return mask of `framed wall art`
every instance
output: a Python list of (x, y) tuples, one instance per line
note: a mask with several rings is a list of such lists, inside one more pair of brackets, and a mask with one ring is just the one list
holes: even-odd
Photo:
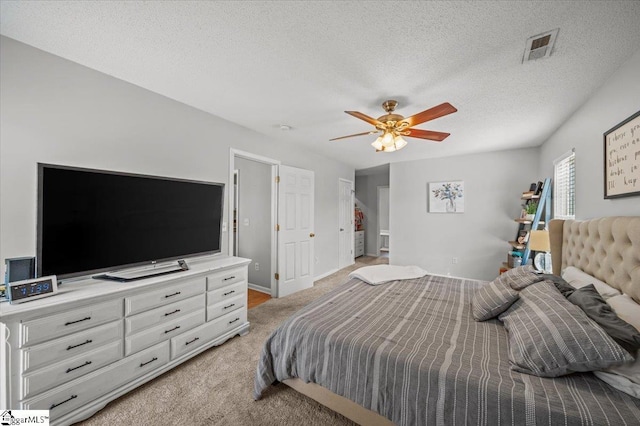
[(640, 111), (630, 117), (604, 133), (604, 198), (606, 199), (640, 195)]
[(445, 182), (432, 182), (428, 183), (428, 213), (464, 213), (464, 181), (447, 181)]

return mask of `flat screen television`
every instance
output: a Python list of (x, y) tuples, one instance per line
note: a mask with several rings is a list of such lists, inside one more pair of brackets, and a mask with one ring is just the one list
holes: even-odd
[(58, 279), (89, 275), (95, 273), (201, 255), (220, 253), (221, 249), (221, 231), (223, 212), (224, 184), (87, 169), (38, 163), (37, 276), (57, 275)]

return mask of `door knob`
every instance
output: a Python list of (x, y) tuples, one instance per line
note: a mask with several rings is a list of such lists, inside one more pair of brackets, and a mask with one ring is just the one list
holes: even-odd
[(315, 237), (315, 233), (311, 233), (309, 234), (310, 238), (311, 238)]
[(344, 231), (344, 229), (342, 228), (340, 228), (340, 231)]

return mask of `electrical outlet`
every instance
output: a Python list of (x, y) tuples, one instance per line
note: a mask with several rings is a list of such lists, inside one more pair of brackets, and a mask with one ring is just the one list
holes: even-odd
[(319, 258), (317, 257), (315, 257), (315, 263), (317, 264), (319, 262)]
[(452, 264), (458, 264), (458, 259), (457, 257), (453, 257), (452, 260)]
[(259, 264), (257, 261), (255, 264), (255, 270), (258, 271), (259, 271)]
[(227, 222), (223, 222), (222, 225), (222, 232), (226, 232), (227, 230)]
[(250, 223), (249, 218), (244, 218), (243, 224), (245, 225), (243, 226), (250, 226)]

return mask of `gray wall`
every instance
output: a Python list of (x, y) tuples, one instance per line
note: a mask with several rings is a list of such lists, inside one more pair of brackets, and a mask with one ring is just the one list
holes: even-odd
[[(391, 164), (390, 177), (390, 264), (417, 265), (432, 273), (488, 280), (494, 279), (510, 248), (507, 241), (514, 239), (518, 227), (514, 219), (520, 215), (522, 192), (528, 189), (531, 182), (543, 179), (538, 174), (538, 148), (531, 148), (435, 159), (421, 160)], [(427, 182), (463, 180), (465, 185), (465, 212), (461, 214), (427, 213)], [(453, 257), (457, 258), (458, 264), (452, 264)]]
[[(252, 263), (249, 266), (249, 283), (271, 290), (271, 165), (236, 157), (233, 165), (239, 172), (239, 197), (238, 236), (239, 256), (252, 259)], [(259, 266), (259, 270), (254, 269), (257, 263)]]
[(604, 200), (604, 182), (603, 133), (640, 110), (640, 51), (638, 51), (621, 67), (542, 145), (540, 153), (540, 175), (553, 176), (553, 160), (569, 150), (575, 147), (576, 187), (576, 219), (584, 219), (614, 215), (640, 215), (640, 196)]
[[(303, 149), (295, 144), (275, 140), (217, 117), (115, 78), (4, 37), (0, 37), (0, 252), (0, 261), (6, 257), (35, 256), (36, 226), (36, 163), (41, 162), (173, 177), (228, 183), (230, 147), (279, 160), (284, 164), (315, 171), (315, 251), (317, 260), (314, 273), (318, 276), (338, 268), (338, 177), (354, 181), (354, 168)], [(228, 233), (223, 233), (223, 251), (227, 251)], [(225, 221), (228, 221), (229, 206), (225, 204)]]
[(389, 186), (389, 174), (388, 170), (383, 168), (383, 172), (363, 175), (357, 175), (355, 179), (355, 202), (363, 211), (365, 218), (364, 224), (365, 228), (365, 253), (374, 256), (378, 255), (377, 239), (378, 225), (378, 211), (377, 186)]

